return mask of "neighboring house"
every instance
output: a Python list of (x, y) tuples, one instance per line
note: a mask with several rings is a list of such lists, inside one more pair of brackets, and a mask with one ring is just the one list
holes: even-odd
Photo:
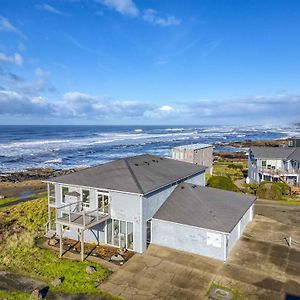
[[(49, 217), (47, 225), (49, 235), (57, 234), (60, 238), (61, 251), (62, 255), (62, 237), (80, 240), (83, 248), (83, 242), (108, 244), (142, 253), (146, 250), (148, 244), (152, 243), (212, 257), (217, 259), (226, 260), (229, 252), (245, 227), (253, 219), (253, 205), (255, 197), (205, 187), (205, 167), (175, 160), (151, 155), (141, 155), (134, 157), (129, 157), (48, 180)], [(51, 208), (56, 209), (55, 220), (51, 220)]]
[(208, 144), (189, 144), (191, 145), (186, 145), (175, 147), (172, 150), (172, 158), (178, 160), (187, 162), (200, 165), (207, 167), (207, 168), (206, 172), (212, 175), (213, 165), (213, 146)]
[(300, 186), (300, 144), (299, 146), (279, 147), (256, 147), (250, 148), (248, 158), (248, 174), (247, 183), (259, 183), (263, 181), (281, 181), (285, 182), (291, 186), (298, 187)]

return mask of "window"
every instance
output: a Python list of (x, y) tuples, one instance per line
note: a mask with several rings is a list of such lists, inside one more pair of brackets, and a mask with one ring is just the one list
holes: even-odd
[(124, 221), (120, 221), (120, 248), (126, 248), (126, 222)]
[(90, 191), (88, 190), (82, 190), (82, 203), (83, 207), (90, 207)]
[(109, 211), (109, 195), (107, 194), (98, 193), (98, 210), (101, 212), (108, 213)]
[(133, 223), (131, 222), (127, 222), (127, 248), (132, 250), (133, 248)]
[(107, 230), (107, 242), (108, 244), (112, 244), (112, 220), (110, 219), (111, 220), (107, 220), (106, 226)]
[(266, 167), (266, 161), (264, 161), (266, 160), (262, 161), (262, 167)]
[(115, 246), (119, 246), (119, 220), (113, 220), (113, 243)]
[(62, 190), (62, 203), (65, 203), (66, 201), (66, 196), (69, 192), (69, 188), (68, 187), (64, 187), (63, 185)]
[(108, 244), (111, 244), (121, 248), (133, 249), (133, 223), (114, 219), (110, 219), (112, 220), (107, 220), (106, 225), (106, 240)]
[(151, 225), (152, 221), (150, 220), (148, 220), (147, 223), (147, 245), (148, 247), (151, 242), (151, 231), (152, 223)]

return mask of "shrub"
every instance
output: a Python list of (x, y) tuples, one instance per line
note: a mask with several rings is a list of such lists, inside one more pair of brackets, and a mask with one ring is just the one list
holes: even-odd
[(209, 187), (221, 189), (231, 191), (239, 191), (238, 187), (234, 184), (230, 178), (225, 176), (214, 176), (210, 177), (207, 183), (208, 188)]
[(281, 200), (283, 196), (283, 195), (287, 195), (290, 193), (290, 189), (288, 185), (284, 183), (283, 183), (264, 181), (259, 186), (256, 193), (258, 198), (273, 200)]

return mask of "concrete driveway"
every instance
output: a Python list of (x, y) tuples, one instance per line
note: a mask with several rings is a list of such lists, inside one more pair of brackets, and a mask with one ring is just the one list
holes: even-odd
[[(272, 209), (270, 210), (269, 202), (257, 202), (256, 216), (232, 251), (226, 263), (208, 258), (157, 246), (151, 244), (145, 254), (137, 254), (121, 268), (109, 277), (99, 288), (126, 299), (206, 299), (208, 290), (212, 282), (220, 284), (229, 288), (238, 290), (243, 295), (243, 299), (288, 299), (289, 294), (300, 296), (300, 234), (299, 223), (291, 222), (289, 218), (296, 220), (300, 219), (299, 209), (287, 204), (272, 205)], [(291, 235), (294, 243), (289, 247), (284, 239)]]

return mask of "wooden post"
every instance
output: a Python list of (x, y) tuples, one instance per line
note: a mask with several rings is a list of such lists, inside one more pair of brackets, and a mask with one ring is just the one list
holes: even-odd
[(63, 238), (62, 240), (63, 230), (62, 225), (60, 225), (60, 253), (59, 257), (61, 258), (62, 257), (63, 249)]
[(84, 231), (82, 228), (81, 233), (81, 261), (85, 260), (84, 259)]
[(47, 196), (48, 200), (48, 226), (47, 230), (51, 230), (52, 227), (51, 222), (51, 216), (50, 201), (50, 185), (51, 184), (47, 183), (47, 194), (48, 198)]

